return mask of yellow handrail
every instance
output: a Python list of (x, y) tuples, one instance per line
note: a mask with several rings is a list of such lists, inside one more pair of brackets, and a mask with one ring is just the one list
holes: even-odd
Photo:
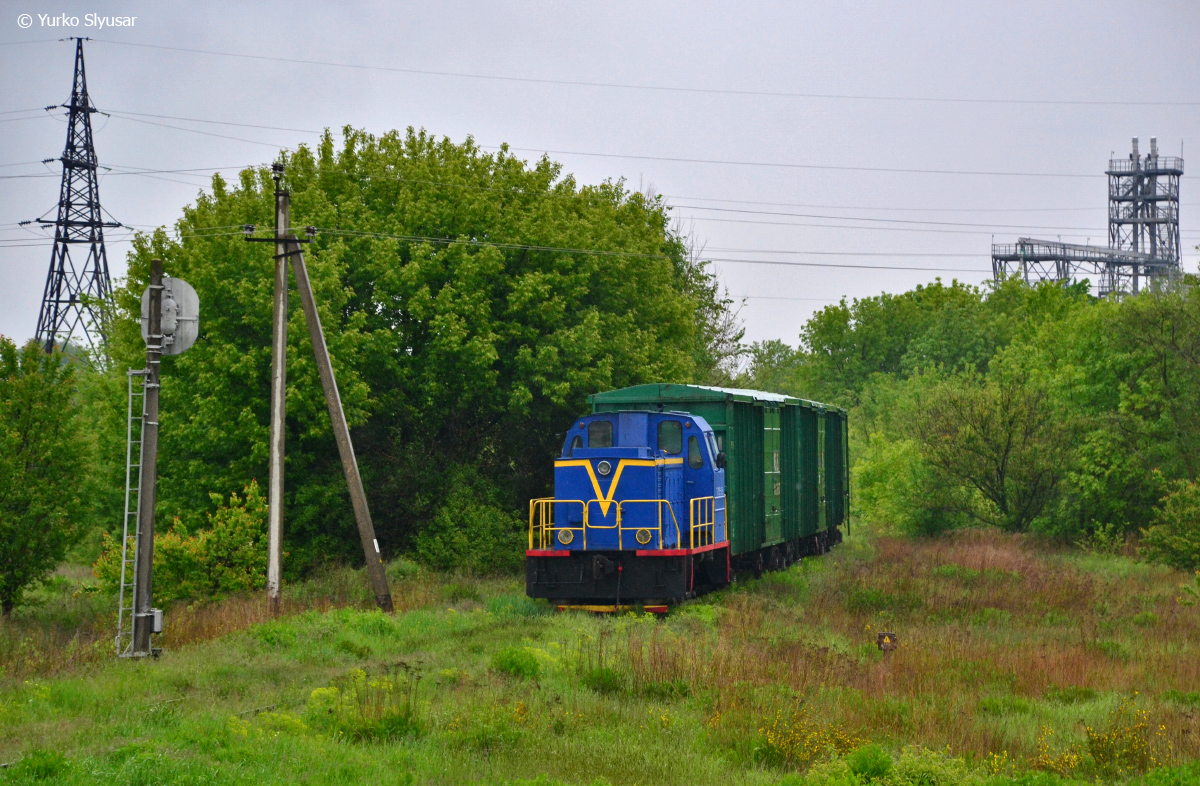
[(715, 497), (709, 497), (691, 498), (689, 514), (690, 534), (689, 542), (691, 548), (713, 544), (715, 540)]
[[(535, 530), (537, 534), (537, 549), (555, 549), (556, 531), (579, 531), (583, 539), (583, 548), (586, 549), (587, 505), (583, 500), (560, 500), (553, 498), (540, 498), (530, 500), (529, 538), (529, 549), (534, 550)], [(576, 527), (556, 526), (554, 522), (554, 504), (580, 504), (583, 512), (581, 524)]]
[(625, 500), (618, 503), (617, 525), (618, 533), (618, 548), (623, 550), (623, 533), (625, 529), (652, 529), (644, 527), (632, 527), (626, 528), (622, 526), (623, 506), (627, 504), (656, 504), (659, 524), (656, 529), (658, 534), (659, 549), (663, 549), (662, 534), (663, 518), (661, 514), (663, 504), (671, 514), (671, 519), (676, 531), (676, 544), (679, 545), (681, 538), (679, 526), (672, 507), (669, 501), (664, 499), (646, 499), (644, 500)]
[[(646, 529), (657, 533), (658, 549), (664, 548), (662, 512), (664, 505), (670, 514), (670, 524), (675, 527), (677, 547), (683, 548), (680, 527), (671, 502), (664, 499), (650, 499), (614, 501), (617, 509), (615, 523), (610, 525), (591, 525), (590, 506), (601, 500), (563, 500), (552, 498), (538, 498), (530, 501), (529, 531), (528, 538), (530, 550), (539, 549), (555, 549), (559, 531), (578, 532), (582, 538), (582, 548), (587, 550), (587, 530), (592, 529), (616, 529), (618, 536), (618, 549), (623, 549), (623, 532)], [(715, 544), (715, 496), (690, 499), (688, 527), (690, 549)], [(658, 520), (657, 527), (625, 527), (624, 522), (624, 506), (633, 504), (655, 504)], [(582, 512), (582, 520), (578, 526), (558, 526), (554, 520), (554, 507), (558, 504), (580, 505)]]

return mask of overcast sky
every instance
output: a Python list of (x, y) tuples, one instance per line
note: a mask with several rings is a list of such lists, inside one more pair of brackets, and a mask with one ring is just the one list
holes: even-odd
[[(50, 243), (15, 222), (43, 215), (53, 219), (60, 169), (35, 162), (61, 155), (66, 133), (61, 113), (19, 112), (69, 100), (73, 49), (63, 35), (92, 36), (85, 46), (89, 92), (98, 108), (115, 114), (94, 119), (99, 162), (114, 168), (101, 179), (101, 202), (116, 220), (133, 227), (171, 226), (214, 170), (270, 162), (279, 148), (314, 142), (317, 130), (349, 124), (376, 133), (414, 125), (459, 142), (470, 134), (485, 148), (507, 142), (530, 159), (547, 150), (583, 183), (618, 177), (664, 194), (710, 258), (807, 262), (801, 267), (717, 261), (715, 270), (742, 307), (748, 340), (779, 338), (793, 344), (810, 313), (840, 298), (899, 292), (938, 276), (980, 283), (990, 277), (990, 244), (1027, 236), (1106, 244), (1106, 165), (1110, 155), (1127, 156), (1131, 137), (1157, 137), (1165, 155), (1200, 148), (1200, 3), (764, 3), (177, 3), (101, 2), (48, 4), (5, 0), (0, 10), (0, 266), (0, 333), (21, 340), (34, 333), (50, 255)], [(1200, 237), (1200, 192), (1185, 174), (1181, 189), (1184, 266), (1196, 270)], [(129, 231), (112, 230), (107, 252), (114, 277), (124, 276)], [(85, 26), (87, 14), (136, 17), (133, 27), (100, 30)], [(156, 48), (168, 47), (364, 66), (302, 64)], [(38, 13), (76, 15), (79, 27), (45, 27)], [(204, 170), (204, 174), (122, 175), (132, 168)], [(297, 129), (277, 130), (170, 119), (164, 116)]]

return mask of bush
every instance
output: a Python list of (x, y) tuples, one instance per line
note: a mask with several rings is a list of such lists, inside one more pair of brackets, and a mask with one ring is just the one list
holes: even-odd
[[(177, 519), (173, 528), (154, 537), (154, 591), (156, 599), (163, 602), (181, 599), (209, 600), (228, 593), (253, 591), (264, 587), (266, 566), (266, 524), (267, 504), (254, 480), (244, 490), (244, 499), (233, 493), (226, 505), (217, 494), (209, 495), (218, 508), (208, 516), (210, 528), (192, 535)], [(108, 587), (115, 589), (120, 579), (120, 543), (106, 534), (104, 552), (94, 566), (94, 574)]]
[(1178, 482), (1163, 500), (1153, 516), (1154, 525), (1142, 531), (1141, 554), (1149, 560), (1186, 570), (1200, 570), (1200, 484), (1192, 482)]
[(479, 573), (514, 572), (523, 565), (525, 524), (504, 509), (501, 495), (493, 485), (470, 467), (459, 467), (453, 472), (447, 497), (429, 526), (417, 535), (415, 540), (416, 554), (421, 561), (436, 568), (446, 570), (457, 568)]
[(951, 500), (952, 489), (937, 482), (932, 470), (924, 460), (917, 443), (911, 440), (889, 441), (883, 434), (875, 434), (852, 470), (856, 505), (863, 520), (874, 525), (912, 535), (936, 535), (963, 525), (966, 520), (954, 511), (962, 506)]
[(499, 672), (508, 674), (515, 677), (529, 679), (536, 678), (540, 673), (540, 666), (535, 656), (524, 648), (510, 647), (502, 650), (493, 655), (491, 663), (494, 670)]
[(865, 742), (838, 725), (823, 723), (813, 718), (807, 707), (801, 706), (788, 715), (777, 713), (769, 724), (764, 723), (758, 730), (762, 743), (756, 750), (756, 758), (763, 763), (776, 767), (801, 768), (832, 755), (843, 755), (855, 749)]
[(891, 756), (877, 744), (870, 744), (861, 747), (849, 754), (846, 758), (847, 765), (852, 772), (869, 782), (880, 780), (890, 772), (893, 764)]

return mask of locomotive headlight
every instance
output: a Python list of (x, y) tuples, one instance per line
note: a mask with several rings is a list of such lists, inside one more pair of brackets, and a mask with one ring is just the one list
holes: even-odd
[(608, 476), (611, 471), (611, 464), (607, 461), (602, 461), (597, 465), (597, 469), (600, 475), (604, 476)]
[(635, 538), (639, 544), (646, 545), (651, 541), (652, 535), (650, 530), (644, 528), (636, 531)]
[(569, 529), (563, 529), (558, 532), (557, 538), (562, 545), (569, 545), (573, 540), (573, 532)]

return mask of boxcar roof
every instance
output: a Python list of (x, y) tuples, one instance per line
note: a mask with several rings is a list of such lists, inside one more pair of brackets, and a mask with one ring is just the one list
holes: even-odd
[(685, 384), (653, 383), (628, 387), (589, 395), (588, 404), (631, 404), (643, 402), (698, 401), (724, 401), (728, 399), (746, 402), (756, 401), (777, 404), (790, 404), (813, 407), (826, 411), (835, 411), (845, 416), (846, 410), (837, 406), (770, 392), (747, 389)]
[(723, 401), (730, 397), (736, 400), (747, 401), (761, 401), (775, 403), (799, 403), (799, 399), (781, 394), (747, 389), (729, 388), (709, 386), (658, 383), (633, 386), (590, 395), (589, 402), (608, 403), (629, 403), (656, 400), (681, 400), (693, 401), (702, 400)]

